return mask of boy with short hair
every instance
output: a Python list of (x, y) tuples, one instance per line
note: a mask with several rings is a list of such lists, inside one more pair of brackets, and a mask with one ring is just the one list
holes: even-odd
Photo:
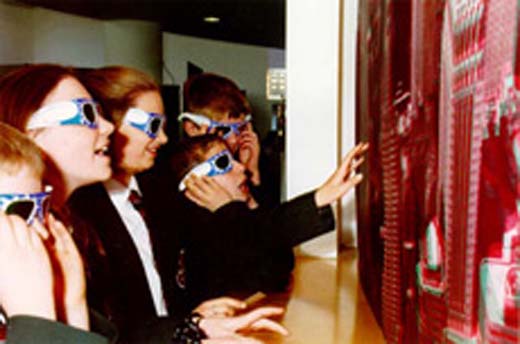
[[(182, 223), (181, 233), (185, 271), (185, 283), (187, 296), (195, 304), (201, 300), (222, 295), (242, 296), (258, 290), (266, 292), (283, 291), (289, 287), (294, 262), (287, 258), (294, 246), (334, 229), (334, 218), (331, 205), (362, 181), (362, 175), (355, 172), (363, 161), (368, 145), (362, 143), (352, 149), (329, 179), (315, 190), (302, 195), (275, 208), (256, 206), (251, 200), (249, 189), (245, 183), (246, 178), (244, 166), (233, 158), (225, 142), (219, 137), (211, 134), (188, 138), (178, 144), (170, 162), (178, 190), (182, 192), (177, 199), (177, 212)], [(198, 176), (207, 186), (211, 181), (228, 192), (234, 200), (214, 211), (194, 200), (189, 194), (201, 189), (197, 187), (193, 188), (194, 175)]]
[(213, 133), (217, 134), (225, 140), (233, 154), (237, 156), (238, 160), (247, 168), (252, 186), (256, 187), (261, 184), (259, 168), (260, 146), (257, 134), (253, 130), (251, 123), (252, 108), (249, 102), (237, 85), (231, 80), (225, 77), (210, 73), (202, 73), (187, 80), (184, 85), (184, 104), (186, 111), (179, 116), (184, 132), (190, 137)]
[[(27, 343), (63, 341), (87, 343), (107, 343), (106, 339), (98, 335), (71, 327), (88, 329), (88, 321), (86, 299), (78, 296), (76, 304), (65, 305), (66, 320), (71, 326), (66, 326), (55, 321), (58, 316), (55, 302), (54, 289), (55, 280), (48, 253), (42, 241), (53, 235), (53, 248), (53, 260), (60, 269), (63, 277), (69, 278), (63, 288), (67, 287), (72, 283), (77, 283), (77, 271), (70, 272), (71, 262), (63, 262), (64, 257), (70, 260), (79, 259), (79, 255), (71, 254), (75, 249), (72, 239), (62, 224), (47, 214), (50, 192), (43, 192), (42, 178), (45, 170), (41, 151), (33, 141), (17, 130), (0, 122), (0, 278), (3, 282), (0, 286), (0, 303), (8, 316), (7, 343)], [(50, 233), (42, 226), (46, 223)], [(81, 262), (76, 261), (76, 266), (82, 266)]]

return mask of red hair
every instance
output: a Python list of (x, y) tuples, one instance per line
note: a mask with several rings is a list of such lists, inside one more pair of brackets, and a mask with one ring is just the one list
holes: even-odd
[(28, 121), (34, 112), (39, 108), (46, 97), (57, 85), (60, 81), (67, 77), (76, 78), (72, 69), (58, 65), (50, 64), (35, 64), (25, 66), (10, 72), (0, 79), (0, 121), (7, 123), (23, 132), (24, 132)]

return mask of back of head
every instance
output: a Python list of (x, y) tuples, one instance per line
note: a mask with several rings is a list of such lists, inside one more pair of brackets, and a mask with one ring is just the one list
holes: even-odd
[(97, 101), (99, 101), (107, 119), (116, 124), (119, 125), (128, 108), (134, 105), (137, 97), (143, 93), (151, 91), (159, 92), (159, 87), (155, 81), (148, 75), (138, 70), (129, 67), (121, 66), (111, 66), (90, 70), (78, 71), (78, 77), (80, 81)]
[(27, 123), (33, 113), (39, 108), (46, 97), (57, 85), (61, 80), (67, 77), (74, 77), (73, 71), (69, 68), (58, 65), (50, 64), (36, 64), (24, 66), (7, 74), (0, 79), (0, 121), (7, 123), (24, 132)]
[(251, 114), (251, 107), (247, 99), (236, 84), (228, 78), (210, 73), (203, 73), (192, 77), (185, 82), (184, 87), (184, 102), (186, 111), (203, 115), (214, 120), (220, 120), (227, 116), (230, 118), (238, 118), (242, 115)]
[(187, 137), (181, 140), (175, 147), (170, 159), (170, 167), (173, 172), (174, 180), (174, 185), (178, 185), (184, 176), (193, 168), (197, 165), (205, 161), (208, 153), (212, 147), (220, 144), (226, 146), (225, 141), (216, 135), (212, 134), (203, 135), (191, 137)]
[(33, 141), (18, 130), (4, 123), (0, 123), (0, 173), (11, 175), (18, 173), (23, 166), (28, 166), (37, 176), (42, 177), (44, 169), (44, 164), (41, 151)]

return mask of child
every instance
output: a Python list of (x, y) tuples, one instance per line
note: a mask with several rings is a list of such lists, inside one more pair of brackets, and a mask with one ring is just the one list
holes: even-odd
[[(225, 77), (210, 73), (202, 73), (187, 80), (184, 86), (184, 103), (186, 112), (179, 116), (185, 134), (190, 137), (213, 133), (224, 139), (233, 157), (245, 167), (245, 173), (248, 178), (247, 185), (252, 196), (250, 202), (255, 202), (265, 207), (277, 207), (280, 203), (279, 191), (273, 187), (282, 176), (274, 174), (272, 168), (273, 161), (268, 155), (261, 151), (259, 140), (251, 125), (252, 113), (252, 108), (248, 100), (236, 84), (231, 80)], [(290, 276), (287, 272), (293, 269), (295, 260), (292, 246), (282, 246), (270, 252), (273, 260), (277, 262), (281, 276)], [(195, 179), (192, 184), (193, 189), (185, 194), (199, 205), (206, 203), (214, 197), (211, 193), (195, 192), (193, 191), (204, 187)], [(276, 283), (277, 287), (268, 288), (278, 290), (289, 283), (286, 277)], [(270, 280), (275, 281), (276, 277)]]
[[(249, 293), (260, 289), (266, 291), (283, 289), (289, 281), (293, 266), (278, 259), (277, 253), (331, 230), (334, 228), (334, 220), (330, 204), (338, 199), (362, 180), (362, 175), (350, 175), (363, 161), (362, 155), (369, 147), (365, 144), (360, 144), (349, 153), (338, 169), (329, 180), (314, 192), (308, 193), (274, 208), (267, 208), (260, 206), (255, 209), (246, 181), (245, 167), (233, 158), (224, 141), (215, 135), (204, 135), (187, 139), (180, 143), (178, 150), (172, 157), (171, 165), (179, 182), (179, 189), (185, 192), (180, 197), (178, 210), (183, 219), (183, 239), (186, 270), (186, 287), (195, 303), (201, 298), (214, 297), (224, 294)], [(193, 193), (205, 193), (204, 183), (195, 184), (192, 174), (198, 174), (204, 182), (208, 177), (226, 190), (235, 201), (221, 207), (214, 212), (197, 205)]]
[[(163, 130), (164, 110), (159, 87), (149, 76), (132, 68), (121, 66), (114, 66), (91, 70), (82, 74), (81, 81), (100, 103), (105, 113), (115, 126), (111, 148), (113, 173), (111, 179), (103, 183), (91, 185), (77, 190), (69, 202), (72, 213), (95, 228), (103, 244), (110, 274), (103, 281), (114, 293), (113, 319), (118, 325), (122, 339), (131, 342), (170, 342), (175, 332), (175, 338), (183, 337), (186, 342), (198, 342), (200, 336), (207, 336), (209, 341), (232, 343), (240, 343), (242, 339), (236, 332), (250, 329), (256, 326), (282, 333), (287, 333), (280, 325), (266, 317), (280, 314), (280, 308), (259, 308), (235, 317), (216, 316), (213, 312), (216, 308), (226, 308), (230, 312), (225, 315), (233, 315), (235, 309), (243, 309), (245, 305), (237, 300), (224, 299), (206, 301), (184, 319), (187, 309), (181, 291), (174, 285), (177, 267), (175, 234), (177, 230), (176, 218), (172, 216), (169, 203), (160, 201), (165, 194), (163, 185), (156, 186), (156, 181), (143, 174), (154, 165), (158, 150), (167, 142), (167, 137)], [(103, 295), (105, 287), (95, 288), (91, 302), (101, 304), (104, 300), (96, 295)]]
[(190, 78), (184, 85), (184, 104), (187, 111), (179, 116), (183, 129), (187, 136), (191, 137), (211, 133), (217, 134), (225, 140), (231, 152), (246, 168), (254, 197), (262, 202), (269, 190), (261, 189), (261, 177), (259, 168), (260, 146), (257, 134), (253, 130), (251, 123), (252, 117), (252, 109), (250, 103), (235, 83), (229, 79), (212, 73), (203, 73)]
[[(81, 261), (70, 236), (63, 225), (47, 214), (50, 193), (43, 191), (42, 180), (44, 165), (39, 148), (29, 139), (15, 129), (0, 122), (0, 281), (0, 303), (9, 318), (7, 337), (8, 343), (29, 343), (62, 341), (88, 343), (107, 343), (106, 339), (98, 335), (83, 331), (89, 328), (83, 275)], [(63, 277), (63, 283), (59, 284), (55, 277), (58, 273)], [(58, 319), (72, 326), (70, 327), (54, 322)], [(73, 293), (61, 293), (68, 289), (73, 289)], [(46, 240), (46, 245), (51, 251), (46, 250), (42, 239)], [(51, 234), (49, 234), (42, 224), (46, 224)]]
[[(110, 283), (117, 278), (107, 267), (107, 256), (101, 241), (97, 239), (92, 227), (86, 222), (79, 221), (67, 206), (72, 193), (83, 186), (106, 180), (111, 175), (110, 160), (108, 153), (109, 137), (115, 127), (105, 119), (98, 110), (98, 104), (77, 78), (75, 72), (62, 66), (49, 64), (36, 64), (26, 66), (9, 73), (0, 80), (0, 119), (26, 133), (42, 150), (45, 154), (47, 164), (46, 179), (53, 187), (53, 211), (59, 210), (61, 218), (73, 224), (74, 234), (83, 247), (87, 264), (89, 277), (89, 293), (104, 293), (96, 299), (101, 301), (98, 310), (109, 316), (116, 314), (117, 300), (111, 296), (118, 296), (136, 281), (130, 280), (129, 284), (120, 289), (112, 289)], [(234, 332), (244, 328), (255, 326), (256, 322), (272, 324), (264, 317), (281, 313), (279, 309), (258, 309), (242, 316), (231, 318), (201, 318), (195, 314), (185, 319), (180, 316), (177, 320), (179, 326), (157, 319), (153, 323), (142, 317), (131, 330), (137, 335), (155, 337), (141, 340), (135, 337), (133, 342), (170, 342), (174, 332), (183, 337), (187, 335), (183, 330), (190, 328), (187, 339), (194, 339), (202, 334), (193, 330), (198, 327), (211, 328), (218, 323), (217, 328)], [(131, 111), (134, 115), (130, 116), (131, 121), (138, 126), (137, 132), (142, 134), (136, 141), (148, 136), (161, 127), (153, 124), (156, 117), (152, 114), (145, 115), (145, 123), (140, 121), (143, 117)], [(65, 275), (66, 286), (64, 298), (66, 306), (75, 300), (75, 291), (81, 291), (81, 283), (69, 285), (68, 281), (82, 282), (74, 278), (70, 279)], [(91, 211), (95, 203), (87, 203), (85, 209), (87, 213), (85, 220), (93, 219), (98, 220)], [(140, 146), (138, 153), (144, 153), (145, 157), (156, 154), (148, 147)], [(143, 96), (146, 103), (152, 98), (160, 101), (156, 93), (144, 95), (140, 91), (139, 96)], [(111, 338), (116, 334), (108, 328), (96, 328)], [(123, 306), (134, 306), (144, 295), (139, 295)], [(140, 102), (128, 104), (125, 99), (123, 113), (134, 105), (139, 106)], [(68, 263), (76, 260), (60, 258), (60, 262)], [(136, 159), (145, 165), (151, 159)], [(222, 330), (218, 334), (206, 332), (207, 336), (222, 335)], [(69, 269), (68, 265), (61, 265), (64, 271)], [(84, 291), (76, 296), (85, 297)], [(124, 79), (131, 83), (137, 79)], [(122, 342), (132, 342), (119, 337)], [(55, 245), (54, 251), (62, 245)], [(118, 327), (119, 335), (123, 329)], [(112, 111), (106, 113), (113, 115)], [(142, 314), (134, 314), (138, 317)]]

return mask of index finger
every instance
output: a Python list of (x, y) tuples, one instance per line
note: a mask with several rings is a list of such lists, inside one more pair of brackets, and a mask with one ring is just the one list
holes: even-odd
[(260, 307), (243, 315), (239, 317), (241, 321), (239, 323), (239, 328), (249, 327), (254, 323), (263, 318), (279, 315), (283, 314), (284, 309), (279, 307)]
[(246, 307), (246, 305), (243, 301), (229, 297), (221, 297), (214, 300), (210, 300), (211, 303), (216, 306), (227, 306), (233, 308), (238, 308), (242, 309)]
[(350, 165), (352, 161), (367, 151), (369, 147), (369, 143), (367, 143), (362, 142), (357, 145), (351, 150), (349, 152), (344, 159), (342, 163), (342, 167)]
[(255, 330), (265, 330), (267, 331), (277, 333), (286, 336), (290, 333), (289, 332), (285, 327), (278, 323), (272, 320), (264, 318), (262, 318), (254, 323), (251, 327)]
[(32, 227), (42, 239), (42, 240), (46, 240), (49, 239), (49, 233), (47, 230), (41, 223), (38, 219), (35, 219), (32, 224)]
[(193, 174), (185, 181), (186, 189), (199, 194), (204, 193), (206, 189), (205, 188), (206, 185), (201, 177), (200, 177)]
[(0, 244), (5, 243), (6, 243), (14, 237), (13, 234), (12, 229), (13, 229), (8, 217), (4, 212), (0, 211), (0, 238), (4, 237), (6, 239), (0, 239)]

